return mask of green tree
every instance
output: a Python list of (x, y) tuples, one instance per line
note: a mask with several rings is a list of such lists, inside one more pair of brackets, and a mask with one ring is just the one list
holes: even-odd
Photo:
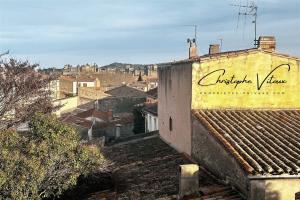
[(144, 133), (145, 131), (145, 119), (143, 115), (142, 110), (143, 106), (135, 106), (134, 110), (133, 108), (134, 122), (134, 126), (133, 131), (135, 134)]
[(1, 130), (0, 135), (0, 199), (38, 199), (50, 197), (58, 197), (62, 192), (76, 184), (79, 175), (85, 175), (99, 168), (103, 162), (103, 159), (98, 148), (94, 146), (90, 146), (82, 144), (78, 134), (75, 130), (59, 121), (55, 116), (51, 115), (36, 114), (30, 122), (30, 131), (27, 133), (18, 133), (13, 130)]

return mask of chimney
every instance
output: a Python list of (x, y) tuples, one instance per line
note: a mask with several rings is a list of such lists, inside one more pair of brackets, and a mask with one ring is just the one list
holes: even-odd
[(196, 41), (195, 39), (190, 40), (192, 39), (187, 39), (187, 43), (189, 43), (189, 59), (198, 57), (198, 54)]
[(183, 164), (185, 165), (180, 165), (179, 171), (180, 169), (179, 180), (179, 199), (180, 199), (187, 195), (198, 194), (199, 190), (199, 166), (196, 164)]
[(113, 119), (113, 111), (114, 110), (110, 109), (107, 111), (107, 115), (108, 121), (112, 121)]
[(211, 44), (209, 47), (209, 54), (213, 54), (220, 53), (220, 45), (218, 44)]
[(274, 36), (260, 36), (258, 40), (258, 49), (274, 52), (276, 48), (276, 40)]
[(120, 124), (116, 124), (115, 127), (115, 132), (116, 130), (115, 135), (115, 139), (118, 139), (120, 137), (121, 133), (121, 129), (122, 125)]
[(100, 88), (101, 84), (100, 86), (100, 81), (97, 77), (94, 81), (95, 88)]

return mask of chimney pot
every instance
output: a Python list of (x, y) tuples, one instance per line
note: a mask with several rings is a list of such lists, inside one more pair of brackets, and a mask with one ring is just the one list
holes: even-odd
[(122, 125), (120, 124), (116, 124), (115, 127), (115, 139), (116, 139), (120, 138), (121, 134), (121, 129)]

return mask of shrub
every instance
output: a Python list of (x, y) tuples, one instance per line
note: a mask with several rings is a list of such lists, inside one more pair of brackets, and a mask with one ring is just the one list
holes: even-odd
[(94, 146), (88, 146), (81, 143), (78, 133), (72, 128), (62, 123), (54, 116), (50, 115), (36, 114), (29, 124), (31, 130), (27, 133), (18, 133), (13, 130), (4, 130), (0, 132), (0, 190), (1, 198), (8, 199), (38, 199), (50, 197), (57, 197), (64, 191), (75, 185), (78, 177), (89, 173), (99, 168), (103, 162), (103, 159), (98, 148)]

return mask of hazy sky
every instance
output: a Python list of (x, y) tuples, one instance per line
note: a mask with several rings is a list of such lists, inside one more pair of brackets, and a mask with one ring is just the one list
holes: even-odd
[[(253, 47), (254, 31), (250, 16), (245, 22), (242, 16), (237, 30), (238, 8), (229, 6), (233, 3), (239, 3), (240, 0), (114, 0), (0, 0), (0, 52), (10, 49), (10, 56), (20, 59), (27, 59), (31, 62), (37, 62), (43, 67), (61, 67), (65, 64), (79, 64), (96, 62), (99, 66), (113, 62), (142, 63), (156, 63), (182, 59), (186, 58), (188, 53), (186, 39), (193, 36), (193, 28), (183, 25), (198, 24), (198, 44), (201, 54), (207, 53), (209, 44), (220, 43), (219, 39), (223, 38), (223, 50), (233, 50)], [(277, 48), (279, 52), (300, 56), (300, 0), (255, 0), (258, 7), (258, 35), (275, 35), (277, 40)], [(241, 0), (243, 4), (248, 0)]]

